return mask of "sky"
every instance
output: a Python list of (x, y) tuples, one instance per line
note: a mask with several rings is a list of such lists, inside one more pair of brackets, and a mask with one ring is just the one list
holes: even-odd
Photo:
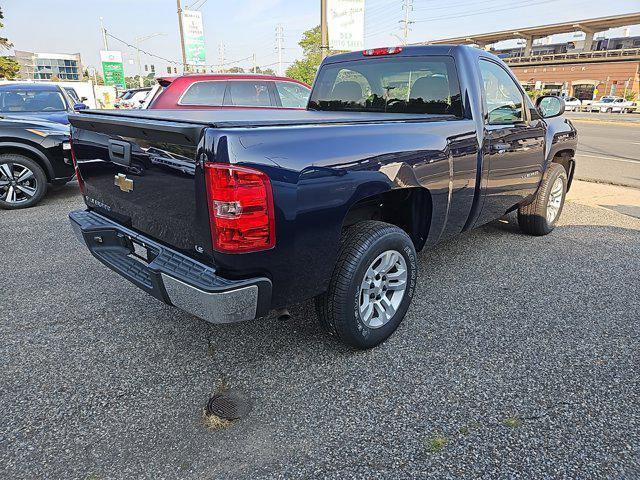
[[(141, 43), (140, 47), (149, 52), (180, 63), (180, 52), (176, 0), (3, 0), (2, 5), (5, 27), (0, 36), (8, 37), (18, 50), (54, 53), (80, 53), (84, 66), (99, 67), (99, 52), (102, 48), (100, 16), (108, 33), (131, 44), (139, 37), (158, 33), (162, 34)], [(183, 8), (193, 4), (201, 4), (207, 49), (206, 59), (212, 68), (219, 63), (220, 44), (224, 43), (224, 58), (228, 68), (232, 66), (250, 67), (252, 53), (256, 55), (258, 66), (277, 69), (276, 26), (281, 23), (284, 33), (283, 68), (302, 55), (298, 42), (304, 31), (319, 24), (321, 0), (183, 0)], [(412, 20), (409, 42), (415, 42), (620, 14), (640, 11), (640, 0), (618, 0), (609, 3), (598, 0), (449, 0), (413, 0)], [(404, 15), (403, 3), (411, 0), (366, 0), (365, 27), (365, 48), (400, 44), (401, 21)], [(135, 50), (109, 37), (109, 49), (123, 51), (126, 75), (137, 74)], [(165, 73), (168, 62), (142, 54), (141, 64), (154, 64), (158, 73)], [(622, 28), (609, 32), (606, 36), (623, 36)], [(631, 28), (631, 35), (640, 35), (640, 25)], [(573, 34), (551, 39), (562, 40), (573, 38)]]

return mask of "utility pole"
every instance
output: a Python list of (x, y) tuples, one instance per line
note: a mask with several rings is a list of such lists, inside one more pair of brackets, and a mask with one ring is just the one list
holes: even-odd
[(321, 0), (321, 55), (323, 59), (328, 56), (329, 50), (328, 34), (327, 19), (327, 0)]
[(139, 80), (139, 84), (142, 89), (144, 86), (144, 81), (142, 76), (142, 72), (139, 43), (155, 37), (165, 35), (165, 33), (161, 33), (157, 32), (146, 36), (135, 37), (135, 46), (137, 57), (137, 64)]
[(409, 26), (411, 24), (415, 22), (409, 20), (411, 11), (413, 10), (413, 0), (403, 0), (403, 9), (405, 10), (404, 19), (399, 22), (403, 24), (403, 44), (406, 46), (408, 42)]
[(255, 75), (257, 72), (257, 66), (256, 59), (256, 55), (254, 52), (252, 55), (252, 65), (253, 63), (252, 71)]
[(282, 61), (283, 39), (284, 39), (283, 34), (283, 27), (281, 23), (276, 26), (276, 48), (278, 55), (278, 75), (281, 76), (283, 75), (282, 65)]
[(183, 67), (183, 74), (187, 73), (188, 69), (187, 64), (186, 53), (184, 41), (184, 37), (183, 22), (182, 13), (181, 0), (177, 0), (177, 9), (179, 24), (179, 32), (181, 48), (182, 59)]
[(108, 49), (107, 33), (103, 23), (103, 17), (100, 17), (100, 28), (103, 41), (103, 46), (105, 51), (109, 50)]
[(219, 73), (222, 73), (224, 69), (225, 53), (225, 45), (223, 41), (220, 41), (218, 48), (219, 66)]

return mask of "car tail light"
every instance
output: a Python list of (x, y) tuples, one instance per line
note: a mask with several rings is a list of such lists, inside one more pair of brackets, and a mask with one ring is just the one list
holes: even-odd
[(402, 52), (402, 47), (385, 47), (381, 48), (375, 48), (362, 51), (364, 56), (376, 56), (389, 55), (396, 54)]
[(71, 149), (70, 147), (72, 161), (74, 166), (76, 176), (79, 186), (80, 190), (83, 195), (85, 194), (85, 187), (84, 182), (77, 165), (77, 162), (72, 140), (71, 138), (69, 142), (70, 144)]
[(272, 188), (269, 178), (265, 173), (253, 169), (223, 164), (205, 163), (205, 174), (211, 235), (214, 249), (226, 253), (239, 253), (270, 249), (275, 245), (275, 223)]

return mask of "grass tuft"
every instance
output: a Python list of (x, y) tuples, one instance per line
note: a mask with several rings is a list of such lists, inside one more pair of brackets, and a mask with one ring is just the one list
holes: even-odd
[(431, 453), (436, 453), (441, 451), (448, 442), (448, 438), (441, 435), (439, 435), (427, 441), (427, 446), (426, 444), (427, 450)]
[(522, 420), (517, 417), (508, 417), (502, 421), (502, 424), (510, 428), (515, 429), (521, 426), (522, 424)]

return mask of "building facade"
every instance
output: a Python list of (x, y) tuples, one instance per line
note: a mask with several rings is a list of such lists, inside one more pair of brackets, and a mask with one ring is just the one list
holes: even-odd
[(24, 79), (51, 81), (51, 80), (74, 81), (81, 81), (83, 76), (83, 69), (80, 54), (39, 53), (15, 50), (15, 59), (20, 65), (19, 76)]
[(610, 61), (575, 63), (564, 63), (560, 64), (551, 62), (524, 66), (510, 65), (511, 69), (526, 90), (540, 90), (547, 93), (577, 97), (581, 100), (590, 100), (604, 96), (623, 96), (633, 91), (637, 98), (640, 87), (640, 60), (630, 60), (628, 61)]

